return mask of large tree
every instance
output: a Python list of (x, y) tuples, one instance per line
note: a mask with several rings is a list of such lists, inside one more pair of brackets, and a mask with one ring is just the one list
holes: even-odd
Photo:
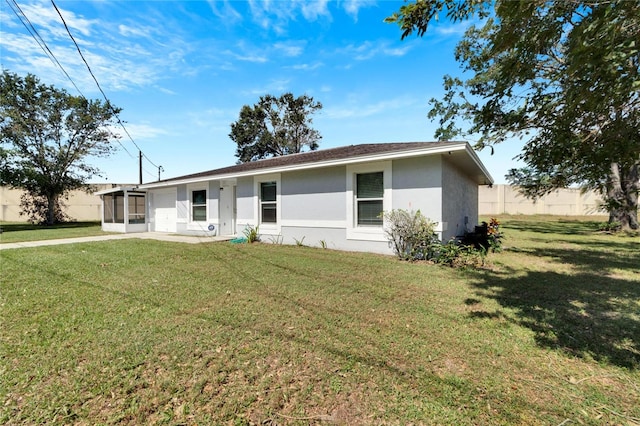
[(44, 205), (45, 223), (53, 224), (59, 216), (59, 207), (61, 200), (69, 191), (88, 187), (87, 180), (101, 173), (87, 162), (88, 157), (107, 156), (114, 148), (112, 140), (117, 137), (110, 129), (119, 110), (108, 103), (70, 95), (65, 90), (42, 84), (36, 76), (29, 74), (24, 78), (4, 70), (0, 82), (0, 158), (1, 164), (0, 183), (24, 190), (31, 198), (30, 206)]
[(252, 107), (247, 105), (242, 107), (237, 121), (231, 124), (231, 132), (229, 136), (237, 145), (236, 155), (240, 162), (254, 161), (274, 156), (278, 156), (302, 152), (305, 147), (315, 151), (318, 147), (318, 142), (321, 138), (320, 133), (311, 127), (312, 123), (311, 115), (322, 108), (321, 103), (306, 95), (296, 97), (291, 93), (286, 93), (277, 98), (271, 95), (262, 96), (257, 104)]
[(423, 36), (431, 23), (440, 16), (446, 16), (454, 22), (474, 18), (481, 23), (470, 27), (455, 49), (455, 56), (468, 79), (444, 76), (445, 96), (431, 101), (430, 119), (439, 118), (440, 126), (435, 137), (446, 139), (462, 135), (477, 138), (476, 147), (480, 149), (515, 137), (526, 138), (523, 152), (517, 157), (525, 162), (526, 168), (511, 170), (507, 179), (519, 186), (526, 195), (534, 198), (560, 187), (575, 184), (601, 191), (612, 222), (621, 222), (623, 229), (638, 229), (638, 194), (640, 190), (640, 2), (620, 0), (569, 1), (565, 0), (546, 1), (418, 0), (403, 6), (386, 21), (400, 24), (403, 39), (414, 32)]

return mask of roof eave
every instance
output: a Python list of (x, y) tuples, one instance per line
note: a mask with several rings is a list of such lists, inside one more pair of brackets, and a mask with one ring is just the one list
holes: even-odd
[[(160, 188), (184, 184), (189, 184), (212, 180), (240, 178), (243, 177), (303, 170), (362, 163), (398, 159), (423, 155), (433, 155), (457, 151), (467, 150), (470, 148), (468, 143), (464, 142), (454, 144), (429, 148), (418, 148), (389, 152), (370, 154), (354, 157), (297, 164), (282, 166), (268, 167), (240, 172), (234, 173), (212, 174), (182, 179), (178, 178), (173, 180), (143, 184), (138, 187), (142, 189), (149, 189)], [(481, 164), (473, 152), (476, 163)], [(488, 179), (492, 178), (487, 173)]]
[(122, 191), (133, 192), (139, 190), (141, 185), (134, 185), (132, 186), (119, 186), (102, 190), (100, 191), (94, 192), (94, 195), (104, 195), (117, 192), (124, 192)]
[(479, 158), (475, 150), (467, 143), (466, 146), (466, 150), (469, 155), (476, 165), (481, 173), (477, 176), (477, 180), (479, 185), (493, 185), (494, 181), (493, 178)]

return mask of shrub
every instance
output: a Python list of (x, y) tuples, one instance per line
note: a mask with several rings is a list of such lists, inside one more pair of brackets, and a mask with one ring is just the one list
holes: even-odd
[(254, 227), (250, 225), (247, 225), (244, 230), (243, 233), (249, 243), (258, 242), (260, 241), (259, 228), (258, 226)]
[(503, 235), (500, 230), (500, 225), (499, 221), (495, 218), (491, 218), (489, 223), (487, 227), (487, 235), (488, 239), (489, 247), (493, 252), (500, 252), (502, 249), (502, 241)]
[(436, 252), (431, 260), (438, 264), (447, 265), (453, 267), (481, 267), (485, 265), (486, 250), (482, 249), (477, 249), (472, 246), (459, 243), (457, 240), (453, 239), (445, 244), (441, 245), (440, 249)]
[(395, 253), (401, 260), (429, 260), (437, 264), (446, 265), (453, 267), (484, 267), (488, 250), (500, 251), (502, 235), (499, 229), (499, 222), (495, 219), (476, 227), (476, 232), (467, 234), (460, 240), (454, 238), (445, 244), (441, 244), (435, 232), (436, 223), (423, 216), (420, 212), (409, 212), (405, 210), (394, 210), (382, 214), (385, 220), (385, 232), (393, 247)]
[(480, 226), (476, 226), (473, 232), (466, 232), (462, 240), (462, 245), (472, 246), (477, 250), (499, 252), (502, 250), (502, 240), (503, 236), (499, 228), (500, 224), (498, 220), (494, 218), (491, 218), (489, 223), (483, 221)]
[(407, 260), (424, 260), (432, 258), (435, 250), (441, 245), (435, 231), (436, 223), (423, 216), (420, 211), (414, 212), (410, 212), (406, 210), (399, 209), (382, 213), (386, 223), (385, 229), (385, 233), (393, 246), (393, 250), (400, 259)]

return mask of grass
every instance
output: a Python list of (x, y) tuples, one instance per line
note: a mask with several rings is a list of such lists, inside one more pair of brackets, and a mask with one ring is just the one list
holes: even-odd
[(0, 244), (5, 243), (11, 243), (29, 241), (47, 240), (63, 238), (82, 237), (100, 235), (105, 235), (106, 233), (102, 231), (100, 222), (71, 222), (58, 224), (49, 226), (43, 225), (36, 225), (23, 222), (0, 222), (0, 228), (2, 231), (0, 234)]
[(549, 217), (532, 219), (504, 218), (505, 252), (488, 257), (494, 267), (483, 270), (458, 270), (421, 263), (403, 263), (389, 257), (283, 245), (215, 243), (192, 245), (145, 240), (126, 240), (1, 251), (0, 305), (1, 309), (0, 423), (11, 424), (441, 424), (484, 425), (517, 424), (639, 424), (640, 412), (640, 239), (594, 233), (594, 223)]

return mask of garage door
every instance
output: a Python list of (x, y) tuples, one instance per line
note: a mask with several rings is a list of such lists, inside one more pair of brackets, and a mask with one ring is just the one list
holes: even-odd
[(177, 214), (176, 203), (176, 192), (175, 188), (170, 190), (159, 191), (153, 193), (153, 206), (155, 221), (155, 232), (162, 232), (175, 233), (176, 231)]

